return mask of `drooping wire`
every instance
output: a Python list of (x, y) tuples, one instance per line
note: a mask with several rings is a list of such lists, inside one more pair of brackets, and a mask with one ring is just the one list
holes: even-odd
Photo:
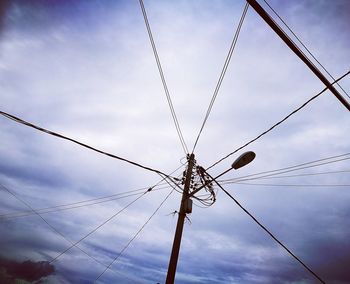
[(332, 171), (322, 172), (310, 173), (306, 173), (291, 175), (284, 175), (278, 176), (280, 175), (268, 177), (258, 178), (256, 179), (261, 179), (265, 180), (266, 179), (268, 180), (273, 179), (290, 178), (300, 177), (309, 176), (325, 175), (332, 174), (349, 173), (350, 171), (350, 170), (342, 170), (338, 171)]
[[(274, 184), (260, 183), (256, 183), (238, 182), (233, 182), (231, 183), (242, 185), (256, 186), (273, 187), (277, 186), (280, 187), (349, 187), (350, 185), (350, 184)], [(224, 183), (227, 184), (231, 184), (229, 183)]]
[(271, 233), (269, 229), (268, 229), (249, 212), (246, 208), (241, 205), (239, 201), (223, 188), (220, 184), (215, 178), (211, 177), (214, 182), (219, 186), (221, 190), (233, 200), (250, 218), (257, 224), (274, 240), (282, 247), (296, 260), (307, 270), (316, 278), (322, 283), (326, 282), (307, 265), (289, 249), (275, 236)]
[[(81, 201), (73, 203), (67, 204), (63, 204), (49, 207), (34, 209), (37, 212), (41, 214), (64, 211), (74, 209), (95, 205), (105, 203), (122, 199), (129, 197), (143, 194), (143, 192), (137, 192), (135, 193), (125, 194), (121, 193), (113, 195), (106, 197), (102, 197), (94, 199), (90, 199), (85, 201)], [(19, 212), (3, 214), (0, 214), (0, 221), (5, 220), (16, 218), (25, 217), (30, 216), (36, 214), (31, 211), (21, 211)], [(152, 190), (152, 192), (163, 189), (169, 188), (169, 186), (164, 186)]]
[(226, 57), (224, 65), (220, 75), (216, 86), (211, 100), (206, 113), (205, 117), (198, 134), (193, 147), (192, 152), (193, 153), (197, 145), (198, 141), (206, 123), (211, 111), (217, 96), (223, 80), (227, 70), (229, 64), (236, 45), (240, 32), (242, 26), (247, 12), (249, 7), (249, 3), (246, 3), (241, 17), (237, 28), (234, 36), (228, 53)]
[[(266, 134), (271, 131), (285, 121), (294, 114), (296, 113), (322, 94), (329, 88), (325, 87), (324, 89), (314, 96), (312, 97), (304, 103), (281, 120), (276, 123), (268, 129), (263, 132), (253, 139), (246, 143), (227, 155), (216, 162), (206, 169), (206, 170), (210, 169), (221, 162), (229, 157), (257, 140)], [(339, 81), (349, 74), (350, 70), (343, 75), (333, 82), (332, 85)]]
[(72, 248), (75, 247), (82, 241), (88, 237), (99, 229), (125, 210), (137, 201), (146, 194), (147, 194), (148, 191), (146, 191), (140, 196), (135, 199), (129, 203), (121, 209), (115, 213), (102, 223), (96, 227), (87, 234), (74, 243), (70, 246), (64, 250), (51, 260), (50, 263), (52, 263), (67, 252)]
[[(297, 171), (304, 169), (306, 169), (320, 166), (338, 162), (348, 160), (350, 159), (350, 157), (345, 157), (350, 155), (350, 153), (346, 154), (344, 154), (327, 158), (322, 159), (297, 165), (274, 170), (266, 171), (235, 178), (234, 179), (222, 180), (219, 182), (235, 181), (239, 182), (260, 179), (270, 177), (274, 177), (274, 176), (290, 172)], [(344, 157), (346, 158), (337, 159), (332, 161), (322, 162), (328, 160), (332, 159), (340, 157)]]
[(100, 273), (98, 277), (94, 280), (94, 283), (112, 266), (121, 256), (141, 232), (151, 220), (170, 196), (174, 191), (175, 189), (174, 187), (170, 192), (155, 210), (152, 214), (146, 221), (142, 226), (134, 235), (129, 241), (122, 249), (119, 253), (110, 263), (104, 270), (104, 271)]
[(70, 138), (66, 136), (38, 126), (13, 115), (10, 114), (3, 111), (0, 111), (0, 115), (4, 116), (5, 117), (18, 123), (22, 124), (40, 131), (45, 133), (74, 143), (91, 150), (107, 156), (116, 159), (123, 161), (146, 170), (154, 172), (163, 176), (165, 176), (170, 177), (164, 173), (158, 170), (153, 169), (151, 168), (121, 157), (115, 155), (98, 149), (87, 144), (78, 141), (74, 139)]
[[(314, 55), (306, 46), (301, 40), (289, 26), (282, 18), (272, 6), (265, 0), (263, 0), (266, 4), (279, 19), (284, 25), (291, 33), (297, 40), (305, 49), (308, 53), (321, 67), (332, 79), (332, 80), (336, 80), (335, 79), (325, 67), (325, 66), (321, 64), (321, 63)], [(341, 85), (337, 82), (337, 85), (343, 92), (348, 98), (350, 98), (349, 94), (345, 91)]]
[[(177, 186), (177, 184), (173, 179), (168, 176), (170, 175), (164, 175), (160, 181), (159, 181), (154, 185), (149, 188), (141, 195), (129, 203), (102, 223), (96, 227), (91, 231), (87, 234), (81, 238), (69, 247), (60, 253), (50, 261), (50, 263), (54, 262), (56, 260), (72, 248), (79, 244), (82, 241), (88, 237), (117, 216), (137, 201), (142, 197), (153, 190), (153, 189), (164, 181), (166, 181), (170, 186), (170, 181), (169, 183), (168, 179), (173, 183)], [(179, 167), (170, 174), (172, 174), (182, 167), (184, 166), (182, 165)]]
[(156, 47), (153, 37), (150, 25), (148, 19), (145, 7), (143, 1), (144, 0), (139, 0), (139, 2), (147, 30), (149, 38), (155, 58), (156, 62), (159, 72), (167, 100), (171, 113), (180, 142), (185, 153), (186, 154), (190, 153), (189, 152), (182, 133), (181, 130), (175, 111), (171, 98), (167, 85), (164, 74)]
[[(162, 178), (161, 180), (166, 182), (160, 182), (150, 187), (145, 187), (137, 189), (126, 191), (111, 195), (107, 196), (89, 199), (66, 204), (62, 204), (43, 208), (38, 208), (33, 210), (42, 214), (73, 209), (104, 203), (129, 197), (142, 194), (147, 188), (147, 190), (151, 189), (152, 192), (155, 191), (167, 188), (172, 187), (172, 184), (167, 181), (166, 179)], [(18, 212), (0, 214), (0, 221), (15, 218), (28, 216), (33, 215), (33, 211), (22, 211)], [(183, 164), (169, 174), (169, 176), (173, 174), (183, 167)], [(170, 186), (166, 186), (167, 183)], [(177, 191), (181, 193), (178, 189)], [(174, 182), (173, 180), (170, 181)]]
[[(55, 233), (63, 238), (68, 242), (73, 245), (73, 242), (69, 239), (62, 233), (53, 226), (39, 213), (34, 209), (25, 201), (21, 198), (13, 191), (8, 188), (2, 184), (0, 184), (0, 186), (3, 190), (7, 192), (27, 207), (44, 222), (45, 222), (48, 227)], [(106, 267), (106, 265), (104, 264), (96, 258), (80, 247), (76, 246), (80, 251), (93, 260), (104, 267)], [(119, 274), (124, 276), (122, 277), (129, 278), (125, 275), (117, 271), (113, 270), (111, 270), (115, 273)]]

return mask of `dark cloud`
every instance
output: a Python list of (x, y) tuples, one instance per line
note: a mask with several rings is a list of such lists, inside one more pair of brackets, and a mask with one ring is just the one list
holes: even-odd
[(129, 1), (100, 1), (96, 0), (92, 1), (87, 1), (77, 0), (79, 1), (67, 0), (60, 1), (54, 0), (35, 0), (29, 1), (13, 0), (7, 6), (7, 20), (8, 26), (24, 31), (52, 31), (60, 26), (64, 26), (82, 31), (86, 29), (94, 29), (99, 22), (97, 15), (111, 11), (116, 10), (122, 6), (127, 6)]
[(0, 37), (4, 27), (5, 21), (7, 14), (9, 4), (9, 0), (2, 0), (0, 3)]
[(9, 260), (1, 259), (0, 262), (0, 272), (1, 270), (0, 277), (1, 283), (15, 283), (15, 280), (24, 280), (32, 282), (39, 280), (44, 277), (47, 277), (55, 272), (55, 267), (47, 261), (42, 261), (34, 262), (29, 260), (22, 262), (18, 262)]

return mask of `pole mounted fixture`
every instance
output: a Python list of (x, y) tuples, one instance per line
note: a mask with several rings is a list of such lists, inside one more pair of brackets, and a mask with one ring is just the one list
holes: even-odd
[(256, 0), (246, 0), (251, 6), (261, 17), (276, 33), (287, 45), (311, 70), (326, 86), (343, 105), (350, 111), (350, 105), (345, 99), (332, 84), (321, 72), (306, 56), (290, 38), (276, 23), (271, 17), (264, 9)]
[(239, 156), (233, 163), (231, 167), (236, 170), (248, 164), (255, 159), (256, 154), (254, 152), (250, 151), (248, 151)]
[[(196, 174), (196, 170), (193, 174), (193, 169), (195, 165), (194, 153), (188, 156), (188, 165), (187, 169), (185, 173), (184, 186), (180, 208), (173, 244), (171, 255), (169, 263), (167, 276), (166, 280), (166, 284), (173, 284), (175, 280), (176, 269), (178, 260), (183, 229), (185, 219), (187, 214), (192, 212), (192, 201), (190, 198), (194, 196), (194, 194), (198, 192), (202, 189), (206, 187), (210, 189), (210, 185), (212, 181), (228, 172), (233, 169), (238, 169), (248, 164), (253, 161), (256, 155), (253, 151), (248, 151), (239, 156), (233, 163), (231, 167), (227, 170), (222, 173), (215, 178), (210, 177), (206, 172), (205, 169), (199, 166), (196, 167), (197, 172), (202, 178), (202, 185), (197, 188), (191, 186), (191, 182), (194, 178), (194, 174)], [(213, 195), (214, 201), (215, 203), (215, 195)], [(190, 188), (193, 190), (190, 193)]]

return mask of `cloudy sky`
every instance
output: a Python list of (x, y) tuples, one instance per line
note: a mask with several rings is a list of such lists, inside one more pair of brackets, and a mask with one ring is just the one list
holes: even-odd
[[(97, 1), (12, 0), (2, 1), (0, 29), (0, 110), (106, 151), (167, 173), (185, 165), (186, 159), (173, 123), (138, 0)], [(157, 174), (105, 156), (17, 123), (1, 116), (0, 171), (0, 277), (11, 283), (17, 278), (44, 283), (92, 283), (119, 254), (171, 192), (171, 188), (161, 183), (156, 191), (145, 194), (78, 245), (56, 259), (58, 255), (136, 199), (149, 187), (161, 181)], [(229, 173), (221, 179), (227, 180), (325, 159), (288, 172), (274, 172), (273, 176), (258, 175), (239, 183), (223, 182), (225, 188), (327, 283), (349, 283), (350, 244), (350, 190), (350, 118), (348, 112), (330, 92), (326, 92), (282, 124), (246, 148), (256, 153), (256, 159), (244, 168)], [(206, 168), (266, 130), (325, 87), (259, 17), (253, 9), (249, 8), (229, 66), (218, 95), (195, 151), (197, 164)], [(245, 4), (242, 0), (161, 1), (145, 0), (145, 5), (170, 94), (186, 144), (191, 149), (204, 118)], [(277, 244), (222, 192), (218, 191), (217, 200), (209, 209), (196, 202), (185, 226), (175, 283), (318, 283), (316, 279)], [(350, 5), (348, 0), (321, 1), (317, 0), (268, 1), (335, 79), (341, 76), (350, 68)], [(113, 265), (99, 279), (99, 283), (164, 283), (176, 224), (176, 215), (172, 214), (179, 206), (181, 195), (175, 190)], [(42, 275), (29, 277), (18, 272), (23, 262), (42, 267)], [(212, 168), (208, 172), (215, 176), (228, 168), (241, 151)], [(70, 209), (52, 206), (69, 204), (98, 198), (101, 203)], [(350, 93), (350, 76), (340, 82), (343, 89)], [(32, 214), (28, 206), (36, 209), (51, 208), (39, 211), (41, 216)], [(89, 205), (97, 200), (73, 205)], [(272, 14), (264, 2), (258, 1)], [(181, 168), (173, 176), (183, 174)]]

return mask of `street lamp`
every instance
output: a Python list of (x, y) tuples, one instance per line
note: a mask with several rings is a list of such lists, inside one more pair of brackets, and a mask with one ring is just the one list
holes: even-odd
[(246, 152), (241, 155), (233, 162), (231, 167), (236, 170), (242, 167), (243, 167), (253, 161), (256, 155), (254, 152), (250, 151)]

